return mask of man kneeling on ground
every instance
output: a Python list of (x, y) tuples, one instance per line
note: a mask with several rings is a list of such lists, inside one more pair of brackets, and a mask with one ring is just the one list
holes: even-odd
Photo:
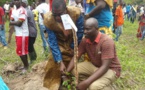
[[(112, 39), (106, 35), (99, 32), (98, 27), (98, 21), (94, 18), (90, 18), (86, 20), (85, 25), (84, 33), (85, 37), (81, 42), (79, 46), (78, 53), (79, 51), (78, 57), (78, 61), (83, 54), (87, 53), (88, 57), (89, 57), (89, 61), (82, 62), (78, 64), (79, 83), (77, 86), (77, 90), (112, 90), (112, 84), (120, 75), (121, 70), (121, 66), (117, 56), (116, 53), (115, 45), (113, 39)], [(74, 60), (72, 59), (66, 71), (69, 72), (74, 68)]]

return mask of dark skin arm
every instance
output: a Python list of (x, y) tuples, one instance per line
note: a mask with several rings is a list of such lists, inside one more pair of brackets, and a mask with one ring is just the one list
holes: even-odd
[(102, 9), (106, 7), (106, 2), (103, 0), (97, 0), (95, 1), (96, 7), (89, 13), (87, 14), (89, 15), (85, 15), (91, 17), (92, 17), (101, 12)]
[(44, 14), (42, 12), (41, 15), (44, 21)]
[[(66, 72), (71, 72), (74, 67), (74, 59), (73, 57), (65, 71)], [(78, 54), (78, 59), (76, 60), (79, 60), (82, 54)], [(67, 80), (68, 78), (66, 76), (64, 80)]]
[(62, 60), (60, 63), (60, 70), (62, 75), (64, 75), (66, 71), (66, 67), (63, 62)]
[[(70, 62), (67, 68), (66, 67), (63, 67), (64, 66), (62, 62), (61, 65), (62, 66), (61, 68), (61, 71), (62, 73), (65, 77), (63, 78), (63, 81), (68, 80), (68, 78), (65, 76), (65, 72), (71, 72), (72, 69), (74, 68), (74, 58), (72, 58), (72, 60)], [(77, 60), (79, 60), (80, 59), (81, 55), (78, 55), (78, 59)], [(65, 69), (65, 72), (63, 71), (62, 70), (64, 70)], [(63, 68), (65, 68), (63, 69)], [(63, 68), (62, 67), (63, 67)]]
[[(66, 72), (71, 72), (74, 67), (74, 59), (73, 57), (69, 64), (66, 70)], [(83, 54), (78, 54), (78, 56), (77, 60), (79, 60), (82, 55)]]
[(91, 84), (96, 80), (100, 78), (102, 76), (108, 71), (110, 63), (111, 63), (111, 60), (102, 60), (102, 65), (99, 69), (94, 72), (94, 74), (93, 74), (87, 79), (79, 83), (77, 87), (78, 90), (86, 90), (90, 85)]
[(12, 21), (11, 20), (10, 25), (14, 25), (20, 27), (22, 26), (23, 21), (19, 20), (17, 21)]

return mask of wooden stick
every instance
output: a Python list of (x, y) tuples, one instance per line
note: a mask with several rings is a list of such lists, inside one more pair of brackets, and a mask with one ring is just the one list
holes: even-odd
[(78, 75), (77, 64), (78, 50), (78, 42), (76, 33), (74, 29), (73, 28), (72, 26), (73, 37), (74, 43), (74, 63), (75, 67), (74, 65), (75, 76), (76, 80), (75, 81), (75, 85), (79, 84), (78, 83)]

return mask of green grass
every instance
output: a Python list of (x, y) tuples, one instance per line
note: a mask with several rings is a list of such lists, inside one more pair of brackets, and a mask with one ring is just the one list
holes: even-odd
[[(118, 90), (145, 90), (145, 60), (144, 62), (145, 56), (145, 49), (144, 44), (145, 46), (145, 40), (141, 41), (136, 38), (136, 34), (138, 26), (138, 22), (137, 21), (133, 24), (127, 21), (125, 21), (124, 26), (123, 34), (121, 36), (118, 43), (117, 41), (116, 43), (116, 47), (118, 56), (120, 60), (122, 67), (122, 74), (120, 78), (118, 79), (116, 83), (115, 83)], [(12, 42), (9, 45), (9, 49), (5, 50), (2, 48), (0, 48), (0, 71), (2, 71), (3, 67), (6, 63), (4, 62), (11, 63), (18, 62), (22, 63), (21, 62), (20, 58), (16, 55), (15, 48), (15, 39), (13, 34)], [(45, 60), (45, 57), (42, 52), (43, 52), (42, 43), (39, 32), (39, 29), (38, 32), (38, 36), (35, 44), (35, 48), (38, 56), (36, 63), (35, 61), (34, 64)], [(6, 36), (8, 36), (8, 21), (6, 24)], [(3, 73), (0, 73), (0, 77), (2, 74)], [(13, 75), (12, 78), (14, 77)]]
[(120, 38), (119, 42), (116, 43), (118, 55), (119, 58), (122, 66), (122, 73), (121, 78), (117, 81), (117, 85), (120, 90), (143, 90), (145, 89), (144, 84), (145, 86), (145, 75), (144, 77), (145, 71), (145, 67), (144, 69), (145, 61), (144, 63), (145, 55), (145, 49), (144, 47), (145, 41), (141, 41), (136, 38), (137, 28), (138, 28), (138, 24), (137, 20), (134, 24), (129, 23), (131, 22), (126, 21), (124, 24), (124, 28), (122, 36)]

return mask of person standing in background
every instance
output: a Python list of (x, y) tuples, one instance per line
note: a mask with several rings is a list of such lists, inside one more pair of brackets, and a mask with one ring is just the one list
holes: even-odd
[(136, 10), (133, 5), (130, 12), (131, 12), (130, 22), (133, 23), (134, 23), (134, 22), (136, 18)]
[(82, 15), (84, 15), (84, 11), (83, 4), (82, 6), (83, 1), (71, 0), (68, 1), (68, 6), (74, 6), (80, 8)]
[(115, 15), (115, 23), (114, 21), (115, 25), (115, 32), (116, 36), (115, 41), (118, 41), (120, 36), (122, 33), (124, 20), (124, 16), (122, 6), (123, 8), (123, 1), (121, 0), (119, 0), (119, 5), (116, 10)]
[(43, 22), (44, 18), (44, 14), (45, 14), (50, 11), (49, 7), (50, 8), (48, 4), (44, 2), (46, 1), (44, 0), (39, 0), (39, 2), (38, 0), (39, 4), (36, 8), (37, 12), (38, 10), (39, 16), (39, 23), (38, 21), (40, 30), (41, 37), (43, 44), (44, 53), (46, 57), (48, 56), (49, 48), (48, 49), (48, 44), (46, 40), (45, 35), (47, 34), (46, 31), (46, 27), (45, 27)]
[(130, 4), (129, 3), (126, 7), (126, 9), (127, 19), (130, 20), (130, 15), (129, 15), (131, 8)]
[(11, 18), (10, 25), (14, 25), (16, 36), (15, 35), (16, 43), (16, 52), (19, 57), (20, 57), (22, 62), (23, 62), (24, 66), (24, 67), (20, 69), (22, 69), (22, 73), (26, 73), (27, 69), (28, 71), (29, 66), (27, 54), (28, 54), (28, 48), (29, 34), (27, 18), (27, 12), (21, 5), (21, 0), (14, 0), (14, 2), (16, 6), (17, 9), (12, 12)]
[(7, 45), (5, 33), (5, 24), (4, 15), (4, 11), (2, 7), (0, 5), (0, 47), (4, 47), (4, 49), (7, 49)]
[(34, 19), (37, 25), (38, 22), (38, 11), (36, 10), (36, 6), (37, 5), (33, 4), (30, 6), (33, 8), (32, 10), (34, 17)]
[(26, 9), (27, 13), (28, 24), (29, 34), (29, 41), (28, 48), (30, 60), (30, 64), (31, 63), (35, 60), (36, 60), (37, 56), (34, 46), (35, 41), (37, 36), (37, 30), (35, 22), (33, 13), (32, 12), (28, 7), (27, 4), (28, 6), (28, 1), (26, 0), (22, 0), (22, 6)]
[[(14, 31), (14, 27), (15, 26), (11, 25), (10, 24), (9, 29), (8, 42), (9, 43), (11, 43), (12, 35), (13, 34), (15, 30)], [(9, 17), (11, 17), (12, 11), (15, 10), (16, 10), (16, 8), (13, 1), (12, 3), (11, 1), (10, 6)]]
[(92, 17), (93, 17), (97, 19), (99, 23), (99, 29), (101, 33), (104, 33), (110, 36), (111, 38), (113, 34), (112, 30), (113, 32), (113, 17), (111, 8), (113, 7), (113, 0), (83, 0), (84, 7), (85, 11), (85, 19)]
[(141, 18), (139, 22), (139, 26), (138, 30), (137, 37), (138, 38), (141, 40), (143, 40), (145, 36), (145, 7), (144, 9), (144, 13), (139, 17)]
[(7, 16), (9, 18), (8, 21), (10, 19), (9, 15), (10, 5), (8, 1), (6, 1), (6, 2), (3, 7), (4, 7), (5, 11), (5, 20), (7, 20)]
[(124, 3), (123, 7), (124, 19), (125, 21), (126, 17), (126, 5)]

